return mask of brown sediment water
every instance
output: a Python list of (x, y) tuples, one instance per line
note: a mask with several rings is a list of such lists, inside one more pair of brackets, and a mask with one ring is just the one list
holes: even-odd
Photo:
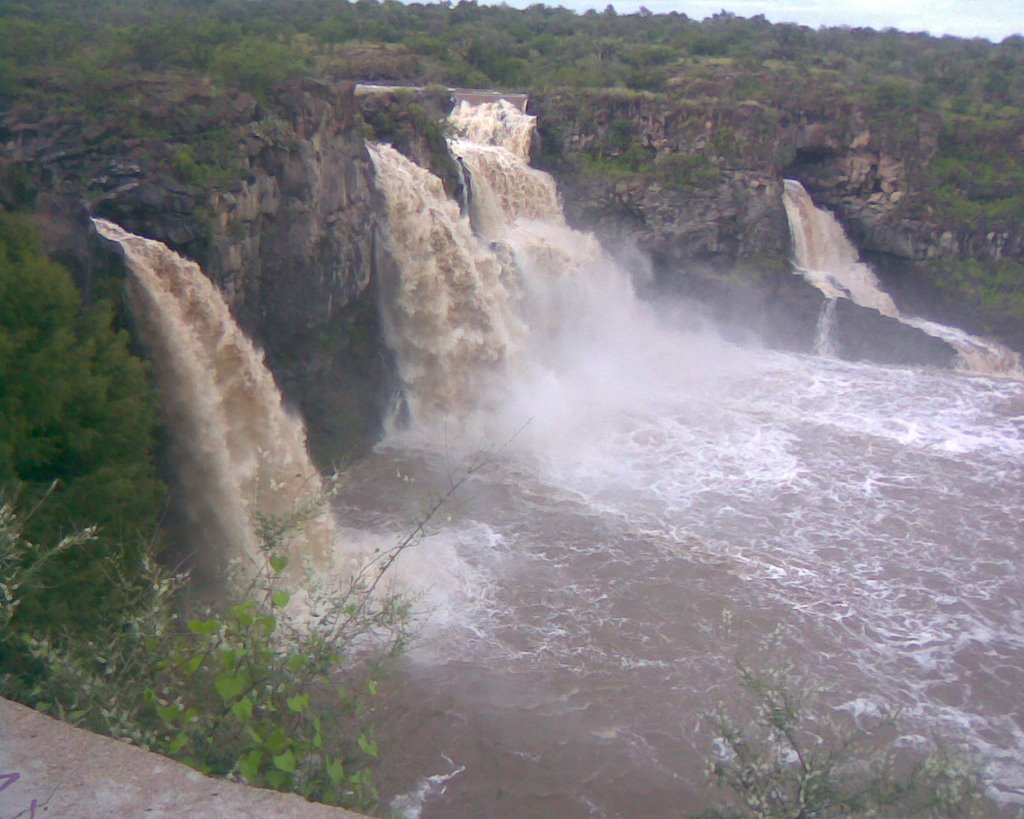
[[(469, 464), (485, 461), (457, 491), (422, 541), (399, 560), (400, 583), (419, 592), (425, 627), (390, 686), (380, 782), (397, 816), (678, 816), (712, 804), (706, 768), (720, 750), (703, 715), (720, 701), (737, 703), (736, 661), (792, 663), (795, 683), (813, 692), (814, 714), (868, 727), (891, 708), (903, 712), (896, 749), (911, 755), (934, 733), (964, 744), (979, 762), (990, 794), (1009, 810), (1024, 802), (1024, 726), (1018, 702), (1024, 667), (1024, 582), (1020, 511), (1024, 506), (1024, 386), (1019, 379), (856, 363), (732, 347), (685, 310), (641, 303), (632, 282), (646, 271), (564, 224), (553, 183), (528, 166), (521, 146), (531, 118), (493, 103), (491, 110), (457, 110), (451, 150), (463, 159), (477, 214), (472, 221), (449, 208), (462, 242), (487, 255), (487, 275), (476, 280), (499, 307), (500, 327), (516, 326), (514, 345), (499, 333), (501, 355), (466, 357), (450, 405), (431, 397), (434, 384), (406, 376), (406, 390), (423, 410), (358, 465), (337, 507), (354, 537), (385, 542), (408, 530), (426, 503), (448, 491)], [(442, 319), (432, 320), (428, 347), (458, 350), (484, 295), (475, 292), (465, 319), (450, 296)], [(423, 242), (413, 267), (401, 270), (413, 283), (436, 263)], [(896, 309), (860, 267), (858, 281), (888, 314)], [(854, 288), (833, 270), (833, 298), (849, 298)], [(398, 254), (407, 232), (391, 232)], [(802, 219), (819, 218), (807, 199)], [(845, 269), (860, 264), (846, 247)], [(378, 159), (378, 177), (393, 172)]]

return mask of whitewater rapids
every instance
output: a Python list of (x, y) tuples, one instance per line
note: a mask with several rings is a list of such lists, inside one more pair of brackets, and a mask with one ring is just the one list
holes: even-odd
[[(1024, 724), (1018, 698), (1024, 683), (1024, 576), (1019, 511), (1024, 505), (1024, 385), (1019, 380), (863, 364), (732, 347), (674, 305), (655, 309), (635, 297), (634, 279), (647, 274), (641, 260), (608, 255), (592, 237), (566, 227), (552, 182), (526, 164), (530, 118), (499, 104), (455, 111), (451, 151), (464, 163), (472, 193), (468, 217), (436, 206), (424, 248), (477, 266), (441, 265), (431, 288), (454, 288), (442, 305), (399, 301), (390, 305), (391, 333), (416, 351), (416, 366), (403, 371), (413, 427), (394, 431), (355, 471), (335, 510), (357, 536), (389, 542), (487, 453), (422, 542), (402, 558), (402, 577), (425, 594), (426, 626), (390, 692), (382, 790), (408, 816), (677, 816), (709, 806), (705, 769), (716, 748), (703, 715), (720, 701), (736, 702), (735, 660), (791, 662), (801, 685), (814, 692), (816, 713), (866, 725), (890, 708), (905, 714), (897, 747), (910, 752), (936, 732), (970, 749), (980, 762), (990, 794), (1007, 806), (1024, 804)], [(449, 402), (421, 377), (463, 349), (487, 354), (458, 355), (457, 389)], [(378, 177), (415, 173), (386, 148), (374, 153)], [(384, 181), (393, 218), (407, 218), (408, 191)], [(470, 279), (480, 285), (465, 323), (456, 305)], [(390, 237), (399, 259), (419, 233), (407, 230)], [(767, 660), (763, 647), (781, 625), (782, 644)], [(475, 312), (485, 301), (501, 308), (484, 323)], [(864, 292), (878, 299), (877, 282), (863, 276)], [(429, 325), (453, 336), (422, 334), (427, 309)], [(417, 283), (424, 260), (404, 275)], [(850, 298), (848, 284), (831, 295)]]

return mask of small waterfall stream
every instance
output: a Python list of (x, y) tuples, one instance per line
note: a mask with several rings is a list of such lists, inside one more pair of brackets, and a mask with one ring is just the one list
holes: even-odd
[(835, 321), (836, 298), (827, 298), (818, 317), (813, 350), (816, 355), (827, 357), (834, 357), (836, 353), (833, 336)]
[[(994, 341), (973, 336), (961, 330), (922, 319), (901, 315), (890, 296), (882, 290), (878, 280), (871, 268), (860, 261), (858, 253), (833, 215), (826, 210), (816, 207), (801, 184), (794, 180), (785, 180), (783, 198), (794, 248), (794, 262), (799, 272), (829, 299), (846, 298), (863, 307), (870, 308), (946, 342), (957, 351), (957, 367), (968, 372), (1024, 378), (1021, 355)], [(819, 320), (819, 335), (814, 348), (818, 353), (821, 325)]]
[[(160, 393), (164, 422), (169, 432), (172, 465), (190, 517), (189, 527), (213, 554), (199, 556), (200, 564), (234, 555), (257, 559), (259, 546), (252, 519), (257, 515), (287, 516), (301, 511), (322, 494), (321, 477), (307, 455), (305, 429), (300, 421), (284, 409), (282, 397), (256, 346), (236, 324), (220, 293), (195, 263), (183, 258), (159, 242), (131, 234), (110, 221), (93, 220), (100, 235), (120, 246), (133, 275), (127, 279), (128, 300), (141, 337), (148, 350)], [(333, 527), (328, 513), (321, 513), (306, 524), (301, 547), (304, 557), (324, 558), (333, 543)]]

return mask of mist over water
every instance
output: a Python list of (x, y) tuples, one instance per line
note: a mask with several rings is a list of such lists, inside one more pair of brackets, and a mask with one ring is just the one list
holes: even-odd
[[(432, 387), (406, 378), (415, 420), (355, 467), (336, 512), (361, 537), (389, 541), (487, 452), (423, 543), (403, 556), (403, 582), (422, 590), (430, 617), (393, 685), (382, 785), (406, 814), (428, 816), (670, 816), (708, 805), (704, 770), (714, 746), (700, 714), (735, 695), (734, 656), (751, 656), (780, 623), (787, 632), (782, 648), (825, 711), (864, 721), (887, 706), (904, 709), (906, 748), (937, 732), (967, 743), (982, 761), (990, 791), (1006, 804), (1024, 804), (1024, 721), (1017, 703), (1024, 680), (1024, 603), (1019, 512), (1024, 501), (1024, 385), (1017, 380), (871, 365), (734, 347), (681, 311), (639, 301), (631, 279), (646, 272), (610, 257), (592, 236), (568, 229), (557, 207), (506, 207), (509, 191), (550, 189), (505, 142), (511, 132), (519, 142), (530, 118), (501, 107), (457, 110), (452, 150), (465, 164), (473, 190), (475, 243), (497, 267), (485, 286), (501, 287), (501, 303), (521, 328), (499, 355), (462, 373), (457, 407), (416, 398)], [(465, 237), (469, 221), (455, 210), (441, 234)], [(462, 333), (459, 311), (449, 309), (434, 328)], [(732, 630), (721, 627), (724, 610), (732, 613)], [(397, 257), (403, 234), (391, 233)], [(379, 177), (392, 171), (377, 158)]]

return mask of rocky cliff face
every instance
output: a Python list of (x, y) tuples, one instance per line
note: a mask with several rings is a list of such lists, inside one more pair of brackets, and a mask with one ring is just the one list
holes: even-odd
[[(900, 140), (884, 130), (880, 133), (855, 120), (818, 125), (809, 143), (799, 147), (786, 172), (801, 180), (817, 202), (835, 212), (866, 259), (870, 261), (901, 309), (979, 333), (995, 335), (1015, 349), (1024, 350), (1024, 329), (1018, 316), (988, 299), (971, 299), (945, 281), (949, 269), (974, 262), (983, 265), (1024, 263), (1024, 226), (1019, 219), (989, 223), (985, 218), (955, 217), (933, 206), (935, 180), (930, 166), (939, 151), (944, 126), (937, 116), (916, 118), (911, 131)], [(994, 152), (1007, 151), (1024, 157), (1024, 142), (1017, 146), (989, 146)]]
[[(331, 466), (375, 441), (392, 382), (390, 356), (381, 339), (374, 295), (374, 269), (382, 262), (372, 170), (351, 84), (326, 85), (307, 81), (287, 87), (271, 110), (246, 94), (220, 99), (200, 85), (153, 87), (147, 109), (159, 139), (122, 138), (116, 123), (104, 134), (76, 133), (76, 122), (30, 111), (10, 111), (2, 124), (18, 137), (3, 147), (3, 190), (7, 204), (33, 199), (51, 249), (73, 268), (86, 293), (96, 288), (96, 279), (109, 280), (115, 265), (90, 238), (89, 212), (109, 218), (131, 231), (161, 240), (198, 262), (223, 291), (238, 321), (266, 351), (267, 361), (286, 396), (306, 418), (312, 452), (322, 466)], [(228, 167), (195, 161), (196, 134), (215, 132), (231, 160)]]
[[(357, 95), (351, 83), (293, 82), (269, 105), (243, 93), (218, 95), (200, 81), (147, 80), (125, 88), (139, 99), (133, 118), (96, 127), (47, 110), (16, 109), (0, 115), (0, 204), (34, 203), (54, 252), (74, 269), (85, 295), (108, 288), (117, 264), (89, 239), (88, 210), (160, 241), (197, 260), (224, 291), (236, 317), (261, 345), (286, 397), (304, 414), (315, 458), (327, 467), (375, 440), (394, 384), (393, 367), (379, 324), (374, 283), (388, 266), (366, 137), (385, 138), (443, 178), (451, 194), (459, 196), (460, 174), (445, 149), (442, 118), (450, 99), (439, 88)], [(991, 230), (942, 220), (922, 193), (932, 159), (941, 149), (943, 122), (925, 115), (907, 123), (884, 122), (851, 104), (817, 100), (800, 108), (718, 100), (711, 93), (688, 97), (629, 92), (536, 96), (529, 103), (540, 122), (534, 163), (556, 175), (571, 222), (594, 230), (612, 244), (632, 243), (651, 256), (660, 288), (698, 302), (735, 337), (755, 336), (774, 346), (810, 351), (822, 305), (822, 295), (790, 272), (790, 239), (782, 201), (782, 178), (800, 178), (819, 204), (833, 209), (881, 274), (902, 308), (970, 329), (993, 332), (1024, 349), (1024, 327), (1010, 315), (969, 310), (934, 285), (936, 264), (961, 257), (1024, 260), (1024, 231), (1019, 222)], [(879, 315), (846, 304), (836, 315), (840, 355), (890, 362), (944, 364), (950, 351)]]
[(530, 111), (538, 115), (539, 133), (537, 163), (557, 175), (569, 217), (607, 236), (629, 235), (651, 254), (659, 268), (699, 272), (750, 267), (779, 269), (787, 264), (788, 236), (781, 198), (781, 179), (771, 164), (772, 145), (758, 143), (744, 165), (715, 163), (713, 146), (717, 133), (763, 132), (766, 127), (761, 109), (748, 107), (716, 112), (697, 107), (676, 107), (652, 95), (634, 94), (580, 101), (563, 96), (532, 98)]
[(391, 384), (391, 359), (381, 340), (374, 290), (380, 247), (372, 165), (367, 155), (351, 83), (330, 87), (307, 82), (285, 101), (283, 121), (273, 136), (253, 139), (245, 147), (249, 175), (209, 198), (213, 221), (206, 268), (224, 290), (239, 319), (267, 349), (267, 360), (286, 395), (301, 407), (309, 428), (311, 448), (325, 466), (376, 440)]
[[(531, 111), (539, 116), (538, 163), (558, 176), (568, 215), (575, 222), (621, 241), (629, 238), (651, 254), (663, 286), (701, 300), (716, 317), (754, 330), (768, 341), (797, 349), (810, 349), (813, 323), (793, 320), (821, 301), (786, 280), (790, 275), (788, 228), (781, 200), (783, 178), (800, 179), (819, 205), (832, 209), (905, 311), (999, 337), (1018, 349), (1024, 349), (1024, 329), (1011, 313), (975, 305), (941, 288), (943, 264), (975, 259), (1024, 261), (1024, 227), (1019, 223), (990, 228), (945, 217), (932, 207), (930, 166), (943, 138), (943, 121), (934, 113), (888, 122), (876, 112), (843, 100), (816, 99), (783, 110), (752, 100), (740, 102), (627, 92), (603, 92), (586, 97), (558, 95), (533, 97)], [(893, 354), (880, 348), (866, 357), (891, 362)], [(871, 343), (847, 346), (862, 355)]]

